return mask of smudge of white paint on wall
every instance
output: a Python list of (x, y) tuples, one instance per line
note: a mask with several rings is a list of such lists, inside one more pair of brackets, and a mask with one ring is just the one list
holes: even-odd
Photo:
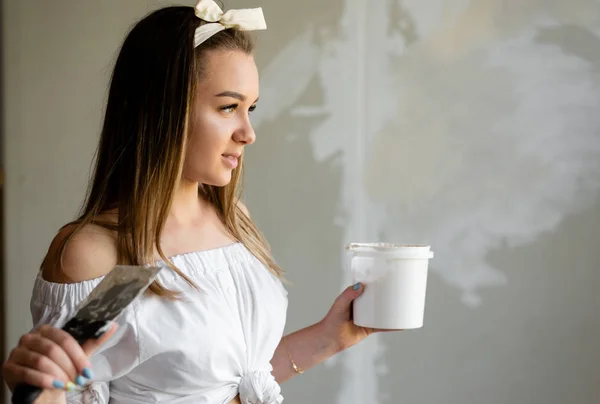
[[(371, 69), (381, 61), (372, 58), (385, 56), (386, 35), (379, 35), (380, 40), (375, 49), (368, 47), (373, 46), (370, 19), (377, 19), (384, 27), (386, 2), (373, 3), (366, 0), (346, 0), (340, 24), (340, 37), (327, 43), (320, 61), (318, 73), (324, 95), (325, 108), (330, 112), (328, 118), (310, 134), (314, 152), (318, 159), (324, 159), (334, 153), (342, 152), (342, 206), (347, 216), (345, 231), (345, 241), (366, 240), (376, 239), (379, 224), (376, 217), (370, 213), (374, 210), (361, 181), (364, 165), (365, 151), (368, 147), (370, 126), (380, 118), (369, 113), (377, 111), (373, 104), (381, 105), (373, 101), (372, 89), (386, 88), (380, 81), (386, 77)], [(379, 336), (375, 335), (364, 343), (346, 352), (339, 358), (342, 364), (341, 375), (342, 383), (336, 400), (340, 403), (379, 403), (379, 379), (382, 369), (377, 365), (383, 361), (382, 354), (383, 350)], [(348, 266), (348, 257), (343, 255), (342, 288), (351, 282)], [(393, 96), (387, 99), (393, 104)]]
[(553, 230), (565, 216), (592, 202), (600, 190), (600, 141), (596, 132), (600, 119), (596, 112), (600, 106), (600, 75), (588, 62), (563, 53), (557, 46), (539, 44), (534, 41), (536, 29), (520, 36), (493, 42), (483, 49), (465, 53), (451, 61), (433, 63), (424, 49), (415, 49), (397, 71), (400, 105), (396, 120), (378, 135), (371, 150), (365, 180), (371, 196), (386, 206), (389, 219), (384, 227), (387, 237), (429, 243), (436, 246), (436, 259), (432, 266), (450, 284), (461, 289), (465, 304), (476, 305), (481, 303), (480, 288), (504, 284), (506, 278), (503, 272), (486, 264), (486, 255), (494, 248), (527, 244), (544, 232)]
[[(377, 237), (377, 231), (381, 226), (362, 184), (363, 166), (361, 161), (364, 157), (370, 133), (384, 126), (384, 116), (395, 113), (394, 96), (388, 94), (387, 99), (372, 101), (374, 91), (380, 95), (393, 91), (384, 80), (390, 75), (384, 70), (388, 66), (377, 59), (386, 57), (386, 45), (385, 24), (377, 30), (377, 38), (370, 33), (367, 37), (365, 24), (357, 27), (357, 16), (370, 17), (385, 22), (386, 3), (377, 3), (366, 13), (366, 1), (346, 0), (344, 14), (341, 19), (342, 35), (325, 43), (317, 55), (308, 43), (311, 33), (303, 33), (296, 42), (286, 47), (284, 56), (280, 55), (263, 70), (262, 111), (268, 111), (269, 115), (254, 115), (255, 126), (275, 118), (294, 104), (311, 79), (316, 76), (323, 92), (324, 104), (319, 106), (300, 106), (292, 107), (292, 113), (299, 115), (319, 114), (326, 117), (321, 124), (309, 134), (316, 159), (320, 161), (327, 159), (334, 153), (342, 153), (343, 172), (342, 197), (347, 241), (372, 240)], [(343, 364), (342, 387), (338, 399), (340, 403), (378, 403), (378, 377), (387, 370), (381, 356), (383, 349), (378, 336), (373, 336), (365, 343), (352, 349), (341, 357)], [(342, 279), (343, 287), (351, 281), (349, 272), (344, 269)], [(294, 83), (290, 84), (289, 71), (294, 66)], [(373, 58), (366, 56), (366, 40)], [(282, 91), (282, 87), (295, 86), (293, 91)], [(363, 50), (357, 51), (356, 44), (363, 41)], [(343, 255), (342, 260), (347, 265), (347, 259)], [(365, 57), (369, 58), (368, 62), (361, 62)], [(371, 69), (367, 78), (366, 69)], [(306, 59), (313, 62), (299, 62)]]

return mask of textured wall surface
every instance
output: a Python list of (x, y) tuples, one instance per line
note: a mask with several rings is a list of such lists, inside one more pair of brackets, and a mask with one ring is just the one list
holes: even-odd
[[(271, 243), (278, 261), (286, 268), (290, 284), (289, 332), (319, 320), (350, 278), (343, 246), (350, 241), (429, 242), (436, 254), (430, 276), (424, 329), (377, 336), (282, 386), (287, 403), (417, 403), (421, 404), (592, 403), (600, 396), (599, 341), (600, 222), (600, 3), (590, 0), (369, 0), (225, 1), (226, 8), (263, 6), (269, 29), (260, 33), (257, 59), (261, 73), (261, 102), (253, 118), (259, 141), (248, 150), (245, 197), (250, 210)], [(59, 226), (74, 216), (82, 197), (98, 134), (109, 73), (120, 42), (133, 21), (166, 2), (134, 0), (122, 1), (5, 1), (5, 138), (9, 347), (30, 325), (28, 306), (31, 283), (50, 239)]]

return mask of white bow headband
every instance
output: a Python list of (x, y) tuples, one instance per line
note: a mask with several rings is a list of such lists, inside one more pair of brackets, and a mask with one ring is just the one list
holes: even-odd
[(263, 30), (267, 28), (263, 13), (262, 8), (246, 9), (230, 10), (224, 13), (218, 5), (212, 0), (199, 0), (195, 7), (195, 15), (199, 18), (207, 22), (196, 29), (194, 39), (194, 47), (198, 46), (216, 33), (229, 28), (235, 28), (244, 31), (259, 30)]

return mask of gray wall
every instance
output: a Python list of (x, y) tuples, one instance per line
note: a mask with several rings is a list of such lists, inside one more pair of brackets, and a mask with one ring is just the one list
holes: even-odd
[[(231, 1), (225, 1), (227, 7), (263, 6), (270, 30), (260, 34), (261, 104), (254, 118), (259, 141), (248, 152), (246, 201), (290, 279), (289, 331), (319, 320), (349, 278), (343, 246), (348, 241), (428, 242), (436, 253), (429, 284), (425, 327), (421, 330), (378, 336), (283, 386), (286, 403), (417, 403), (421, 404), (596, 403), (600, 394), (600, 319), (599, 272), (600, 206), (600, 7), (592, 0), (380, 0)], [(8, 346), (12, 347), (30, 325), (28, 306), (31, 283), (50, 239), (60, 225), (74, 216), (81, 202), (98, 133), (109, 74), (118, 45), (133, 21), (164, 2), (144, 0), (78, 1), (4, 0), (6, 161)]]

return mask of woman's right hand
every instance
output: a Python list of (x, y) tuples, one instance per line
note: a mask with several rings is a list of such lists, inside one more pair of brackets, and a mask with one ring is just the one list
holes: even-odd
[[(43, 397), (53, 396), (56, 401), (56, 392), (74, 389), (75, 384), (84, 385), (88, 379), (93, 378), (89, 358), (93, 352), (109, 338), (113, 335), (117, 328), (115, 323), (103, 336), (96, 340), (90, 340), (80, 346), (74, 338), (61, 329), (48, 325), (44, 325), (33, 331), (22, 336), (17, 347), (11, 351), (7, 360), (3, 365), (2, 374), (11, 392), (17, 384), (25, 383), (45, 389)], [(35, 403), (40, 403), (46, 401), (41, 397)]]

